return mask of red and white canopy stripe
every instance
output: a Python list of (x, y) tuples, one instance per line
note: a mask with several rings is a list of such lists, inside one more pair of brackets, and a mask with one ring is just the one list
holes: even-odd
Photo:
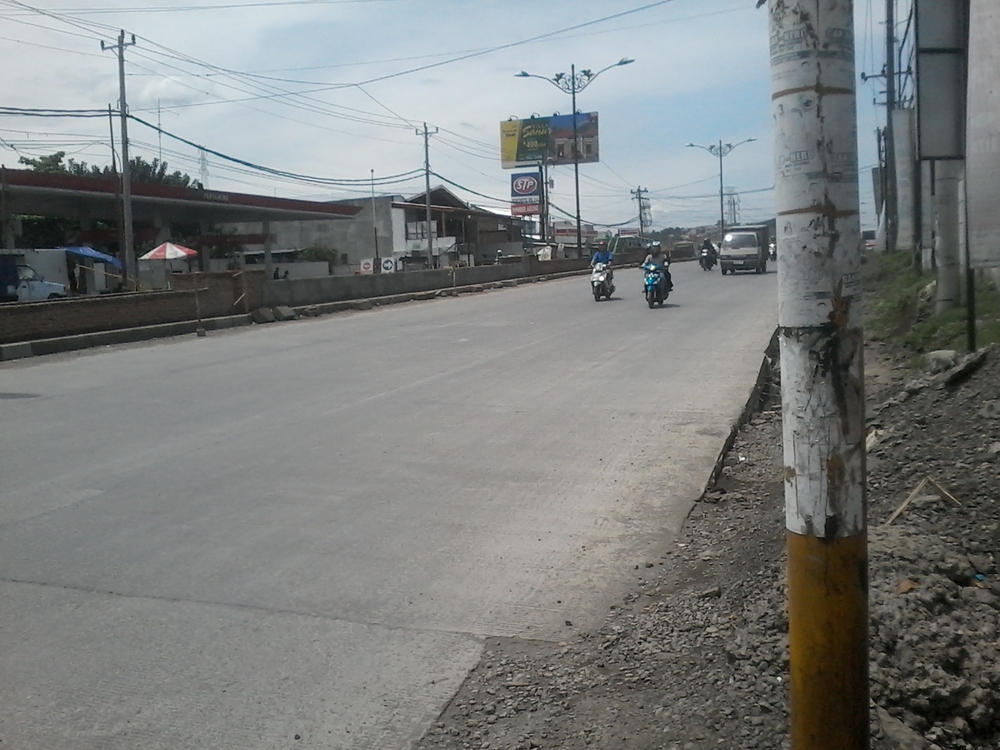
[(160, 245), (149, 252), (141, 256), (138, 260), (165, 260), (180, 259), (198, 255), (197, 251), (189, 248), (172, 243), (167, 242)]

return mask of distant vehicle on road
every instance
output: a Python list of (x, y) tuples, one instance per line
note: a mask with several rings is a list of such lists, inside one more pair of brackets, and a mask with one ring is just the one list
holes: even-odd
[(697, 249), (695, 243), (690, 241), (680, 241), (675, 243), (674, 244), (671, 253), (672, 260), (684, 259), (697, 257)]
[(719, 253), (719, 260), (722, 274), (733, 273), (738, 270), (751, 270), (758, 274), (766, 273), (770, 246), (769, 228), (766, 224), (729, 227), (723, 239)]
[(25, 264), (18, 264), (13, 256), (0, 256), (0, 301), (7, 302), (24, 302), (60, 298), (68, 296), (68, 289), (64, 284), (47, 281), (30, 266)]

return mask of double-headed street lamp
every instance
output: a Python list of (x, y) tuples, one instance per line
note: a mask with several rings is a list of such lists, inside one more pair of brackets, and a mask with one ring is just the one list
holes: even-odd
[(573, 152), (577, 237), (577, 244), (581, 254), (583, 253), (579, 181), (579, 144), (576, 99), (576, 94), (585, 88), (602, 73), (614, 67), (622, 66), (632, 63), (634, 59), (622, 58), (622, 59), (596, 72), (586, 69), (576, 73), (575, 64), (571, 65), (570, 74), (558, 73), (551, 77), (537, 75), (522, 71), (514, 76), (519, 77), (532, 77), (547, 81), (572, 96)]
[(719, 158), (719, 181), (720, 219), (720, 243), (724, 239), (725, 233), (725, 217), (724, 198), (723, 175), (723, 158), (737, 147), (746, 143), (755, 142), (756, 138), (749, 138), (734, 144), (730, 143), (724, 143), (720, 140), (718, 144), (714, 144), (707, 146), (691, 143), (686, 144), (687, 147), (691, 147), (700, 148)]

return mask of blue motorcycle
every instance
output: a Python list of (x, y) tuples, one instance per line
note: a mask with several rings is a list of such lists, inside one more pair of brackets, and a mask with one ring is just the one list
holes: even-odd
[(669, 294), (669, 290), (666, 283), (666, 278), (664, 270), (661, 266), (650, 264), (642, 265), (644, 272), (644, 295), (650, 309), (657, 305), (662, 307)]

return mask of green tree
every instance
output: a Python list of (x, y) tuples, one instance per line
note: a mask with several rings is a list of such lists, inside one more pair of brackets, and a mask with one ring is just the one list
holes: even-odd
[[(202, 183), (177, 170), (170, 173), (168, 163), (155, 158), (149, 162), (139, 156), (129, 158), (130, 167), (130, 175), (133, 182), (152, 184), (160, 184), (201, 189)], [(22, 157), (18, 161), (35, 171), (56, 174), (69, 174), (77, 176), (106, 177), (113, 175), (110, 165), (101, 167), (69, 159), (65, 164), (63, 161), (66, 155), (64, 151), (59, 151), (52, 154), (36, 158)]]
[(50, 155), (44, 156), (38, 158), (20, 157), (19, 163), (24, 164), (31, 167), (33, 171), (45, 173), (67, 173), (67, 166), (63, 164), (63, 160), (66, 155), (64, 151), (59, 151)]

